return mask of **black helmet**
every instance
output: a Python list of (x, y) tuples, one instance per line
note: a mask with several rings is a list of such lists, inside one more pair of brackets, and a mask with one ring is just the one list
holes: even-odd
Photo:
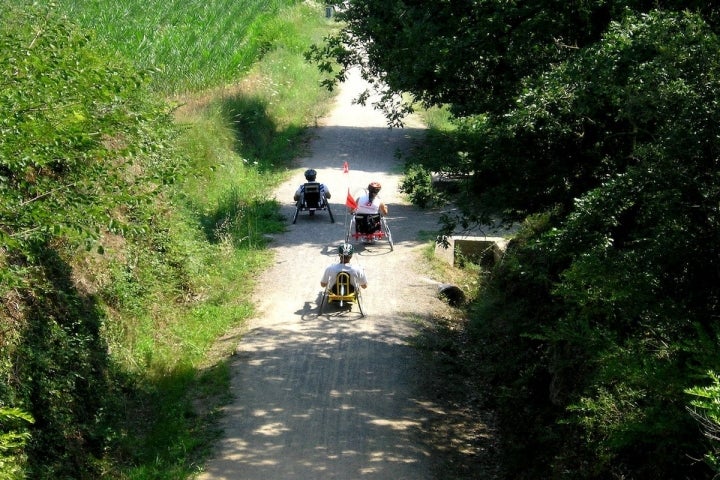
[(351, 257), (353, 255), (354, 251), (353, 245), (348, 243), (344, 243), (338, 247), (338, 254), (341, 256), (347, 257)]
[(311, 181), (309, 182), (315, 181), (317, 173), (314, 169), (309, 169), (305, 171), (304, 175), (307, 181)]

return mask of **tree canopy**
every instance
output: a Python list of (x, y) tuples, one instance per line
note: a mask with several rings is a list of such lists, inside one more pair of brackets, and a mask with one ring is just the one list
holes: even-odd
[(717, 26), (718, 10), (706, 1), (591, 1), (569, 2), (550, 0), (529, 2), (460, 0), (431, 2), (400, 0), (361, 0), (348, 2), (337, 16), (345, 25), (337, 35), (328, 38), (326, 44), (313, 51), (314, 57), (337, 60), (340, 66), (337, 78), (342, 79), (347, 68), (360, 65), (368, 78), (380, 79), (391, 91), (409, 93), (427, 105), (450, 105), (459, 116), (492, 112), (501, 113), (512, 106), (527, 78), (535, 77), (554, 65), (572, 58), (584, 48), (597, 42), (613, 21), (619, 21), (625, 16), (657, 10), (697, 12), (713, 26)]
[[(466, 224), (496, 214), (524, 224), (470, 312), (472, 328), (502, 429), (505, 465), (510, 478), (707, 478), (719, 470), (715, 443), (707, 444), (694, 419), (701, 418), (710, 440), (715, 429), (719, 348), (720, 286), (720, 159), (720, 71), (719, 8), (709, 2), (691, 1), (406, 1), (353, 0), (342, 13), (343, 29), (308, 54), (328, 70), (333, 58), (340, 66), (335, 78), (342, 79), (347, 68), (357, 66), (382, 89), (390, 123), (399, 124), (412, 102), (449, 106), (457, 129), (443, 134), (415, 160), (431, 171), (451, 171), (466, 176), (455, 200)], [(410, 104), (398, 104), (399, 93), (410, 93)], [(710, 469), (693, 460), (704, 456)]]

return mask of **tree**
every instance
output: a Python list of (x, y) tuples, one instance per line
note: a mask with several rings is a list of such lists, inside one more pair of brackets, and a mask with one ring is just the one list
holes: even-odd
[[(491, 381), (505, 441), (506, 463), (516, 478), (707, 478), (708, 469), (689, 459), (702, 457), (705, 442), (685, 408), (693, 385), (714, 380), (704, 373), (720, 371), (717, 320), (720, 308), (719, 191), (720, 126), (718, 8), (708, 2), (659, 1), (537, 2), (428, 2), (359, 0), (350, 3), (341, 32), (311, 54), (316, 59), (335, 58), (343, 69), (358, 64), (368, 78), (377, 78), (393, 103), (402, 91), (427, 105), (450, 104), (459, 128), (444, 140), (443, 164), (468, 175), (457, 202), (464, 211), (464, 221), (484, 218), (479, 213), (500, 213), (530, 225), (514, 242), (471, 314), (487, 380)], [(390, 101), (388, 110), (403, 111)]]
[[(486, 155), (507, 173), (524, 172), (520, 178), (503, 182), (525, 190), (516, 208), (531, 204), (537, 212), (555, 206), (553, 220), (527, 237), (487, 289), (490, 296), (499, 296), (492, 310), (480, 313), (483, 343), (503, 342), (500, 350), (485, 347), (503, 395), (501, 417), (509, 428), (536, 424), (537, 429), (523, 435), (544, 440), (540, 455), (532, 457), (539, 446), (512, 434), (508, 448), (534, 467), (549, 465), (539, 476), (554, 475), (567, 468), (577, 478), (596, 478), (611, 474), (638, 478), (677, 477), (703, 478), (708, 473), (687, 457), (700, 458), (704, 444), (686, 410), (685, 392), (708, 370), (717, 371), (719, 329), (714, 320), (720, 312), (720, 251), (718, 247), (719, 150), (720, 118), (715, 108), (720, 90), (720, 41), (701, 17), (692, 14), (655, 12), (614, 22), (599, 43), (579, 54), (573, 63), (563, 63), (531, 83), (517, 105), (493, 131), (502, 133), (488, 142), (503, 148), (501, 155)], [(508, 341), (507, 324), (514, 325)], [(520, 143), (527, 153), (520, 156)]]
[(395, 112), (388, 120), (397, 121), (404, 110), (397, 103), (396, 94), (408, 93), (426, 105), (449, 105), (458, 116), (481, 114), (491, 112), (500, 114), (512, 107), (525, 79), (539, 75), (553, 65), (571, 58), (584, 48), (598, 41), (611, 22), (633, 12), (647, 12), (654, 9), (699, 11), (712, 25), (717, 25), (718, 9), (702, 1), (658, 1), (654, 0), (565, 2), (558, 0), (523, 2), (461, 0), (426, 2), (419, 0), (352, 0), (336, 17), (344, 24), (338, 33), (327, 38), (324, 45), (314, 47), (307, 55), (327, 70), (333, 70), (332, 62), (337, 62), (341, 68), (336, 72), (336, 81), (344, 79), (347, 69), (358, 65), (366, 78), (379, 82), (377, 86), (386, 93), (384, 107), (387, 112)]
[[(428, 2), (399, 0), (361, 0), (349, 2), (338, 18), (344, 22), (342, 28), (321, 46), (314, 46), (307, 56), (328, 72), (339, 66), (334, 81), (343, 80), (348, 69), (356, 66), (381, 94), (377, 106), (385, 111), (389, 124), (398, 126), (417, 100), (426, 106), (447, 105), (455, 115), (460, 130), (441, 141), (446, 147), (434, 163), (440, 163), (449, 171), (468, 174), (469, 182), (460, 190), (466, 194), (456, 202), (464, 208), (464, 223), (487, 219), (489, 214), (501, 212), (514, 221), (529, 213), (541, 211), (554, 202), (566, 203), (596, 183), (595, 176), (604, 174), (596, 165), (604, 161), (603, 148), (628, 153), (626, 124), (610, 125), (613, 120), (613, 105), (604, 106), (591, 95), (610, 87), (620, 95), (632, 95), (631, 91), (621, 92), (623, 70), (616, 72), (614, 85), (606, 86), (592, 76), (596, 67), (573, 68), (587, 50), (596, 45), (613, 21), (652, 11), (696, 11), (712, 29), (717, 28), (720, 9), (703, 1), (631, 1), (566, 2), (552, 0), (534, 2), (476, 1)], [(573, 111), (547, 111), (533, 100), (551, 102), (550, 108), (584, 108), (582, 118), (573, 117)], [(648, 57), (656, 52), (635, 50), (627, 53)], [(568, 74), (559, 79), (557, 69), (568, 69)], [(445, 230), (450, 232), (456, 226), (451, 220)], [(401, 94), (410, 94), (410, 100), (403, 103)], [(580, 91), (590, 83), (591, 92)], [(545, 117), (536, 118), (533, 109)], [(595, 140), (603, 143), (595, 149)]]

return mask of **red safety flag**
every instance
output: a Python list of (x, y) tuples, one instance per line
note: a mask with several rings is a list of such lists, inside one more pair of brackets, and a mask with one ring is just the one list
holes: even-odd
[(349, 171), (349, 166), (347, 162), (348, 161), (345, 161), (343, 167), (343, 173), (348, 173)]
[(357, 208), (357, 204), (354, 198), (352, 197), (348, 187), (348, 191), (345, 204), (346, 204), (346, 206), (352, 210), (358, 209)]

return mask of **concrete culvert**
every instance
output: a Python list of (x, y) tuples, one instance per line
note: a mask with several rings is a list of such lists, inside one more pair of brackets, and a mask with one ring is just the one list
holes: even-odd
[(463, 291), (458, 287), (454, 285), (448, 284), (443, 284), (438, 287), (438, 292), (440, 297), (446, 300), (450, 305), (454, 307), (458, 307), (462, 305), (465, 301), (465, 295)]

